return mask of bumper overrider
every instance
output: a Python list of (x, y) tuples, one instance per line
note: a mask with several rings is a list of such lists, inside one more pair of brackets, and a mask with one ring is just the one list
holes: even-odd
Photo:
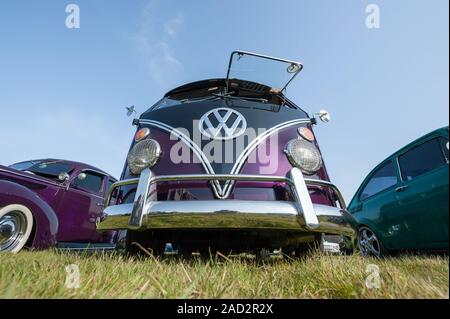
[[(355, 234), (352, 217), (345, 209), (345, 203), (341, 194), (337, 187), (326, 181), (309, 179), (305, 179), (299, 168), (293, 168), (287, 177), (275, 176), (247, 175), (214, 175), (208, 174), (188, 175), (154, 176), (150, 169), (144, 169), (139, 178), (120, 181), (114, 184), (109, 191), (105, 199), (105, 217), (97, 225), (98, 231), (126, 229), (132, 230), (169, 229), (233, 229), (298, 231), (303, 232), (312, 232), (341, 235), (354, 238)], [(259, 201), (223, 199), (209, 200), (154, 201), (149, 194), (155, 193), (157, 182), (173, 182), (176, 181), (245, 181), (285, 183), (291, 190), (294, 201)], [(340, 208), (312, 203), (307, 186), (319, 186), (331, 188), (336, 195)], [(137, 188), (134, 203), (109, 206), (115, 189), (137, 183)]]

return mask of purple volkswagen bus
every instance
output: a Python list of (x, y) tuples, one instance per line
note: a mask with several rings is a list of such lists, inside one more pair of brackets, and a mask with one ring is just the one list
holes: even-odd
[[(125, 246), (130, 252), (144, 248), (157, 253), (168, 251), (186, 252), (219, 250), (223, 252), (276, 251), (294, 255), (315, 243), (324, 242), (324, 235), (336, 240), (327, 242), (346, 249), (352, 249), (355, 237), (354, 221), (348, 213), (341, 193), (330, 181), (313, 129), (317, 121), (285, 96), (286, 88), (302, 69), (302, 63), (236, 50), (231, 55), (226, 78), (209, 79), (187, 84), (172, 90), (132, 123), (138, 127), (131, 145), (120, 181), (114, 184), (106, 197), (104, 216), (97, 226), (98, 231), (127, 230)], [(328, 122), (329, 114), (322, 110), (317, 117)]]

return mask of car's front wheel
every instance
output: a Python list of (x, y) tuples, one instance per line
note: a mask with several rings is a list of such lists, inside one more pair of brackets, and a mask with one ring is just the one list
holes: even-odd
[(386, 251), (382, 243), (374, 232), (366, 226), (359, 227), (358, 238), (358, 244), (360, 251), (363, 256), (370, 256), (380, 258), (386, 255)]
[(25, 246), (31, 234), (33, 226), (33, 216), (30, 210), (26, 207), (22, 205), (10, 205), (0, 209), (0, 252), (8, 252), (17, 253)]

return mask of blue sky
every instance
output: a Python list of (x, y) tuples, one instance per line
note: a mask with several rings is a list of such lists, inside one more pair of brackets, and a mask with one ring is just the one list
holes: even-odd
[[(229, 53), (236, 48), (302, 61), (305, 68), (289, 89), (287, 95), (311, 114), (325, 107), (332, 115), (332, 123), (317, 126), (316, 131), (331, 178), (343, 191), (348, 201), (364, 177), (377, 163), (408, 142), (436, 128), (448, 125), (449, 83), (448, 0), (399, 0), (393, 1), (371, 0), (211, 1), (135, 0), (131, 1), (75, 0), (71, 1), (51, 0), (42, 1), (4, 0), (0, 2), (0, 163), (6, 165), (28, 159), (47, 157), (65, 158), (91, 163), (119, 177), (134, 130), (124, 111), (124, 106), (135, 105), (140, 113), (154, 103), (170, 88), (194, 80), (225, 75)], [(79, 5), (81, 12), (81, 29), (67, 29), (65, 8), (70, 2)], [(366, 29), (366, 5), (376, 3), (380, 9), (380, 29)]]

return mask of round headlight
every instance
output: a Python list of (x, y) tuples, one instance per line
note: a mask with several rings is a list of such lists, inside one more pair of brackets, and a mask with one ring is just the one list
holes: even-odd
[(150, 139), (145, 139), (135, 144), (129, 153), (127, 159), (128, 164), (131, 174), (135, 175), (139, 175), (144, 169), (153, 167), (159, 159), (161, 153), (161, 149), (159, 144), (156, 140)]
[(289, 160), (292, 165), (301, 168), (302, 172), (308, 175), (311, 175), (315, 173), (321, 168), (322, 164), (322, 159), (320, 154), (317, 148), (311, 143), (305, 140), (299, 139), (294, 139), (287, 143), (285, 152)]

